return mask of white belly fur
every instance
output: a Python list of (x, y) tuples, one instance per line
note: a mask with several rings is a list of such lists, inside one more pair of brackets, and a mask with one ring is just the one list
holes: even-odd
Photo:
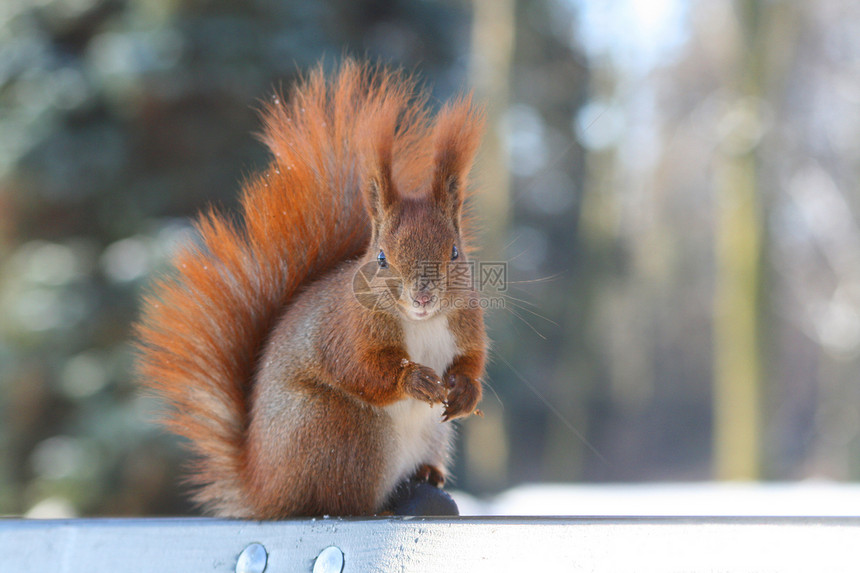
[[(440, 404), (430, 407), (427, 403), (412, 398), (408, 398), (386, 407), (392, 422), (396, 439), (395, 454), (391, 459), (393, 471), (389, 475), (392, 480), (391, 488), (404, 479), (422, 463), (432, 463), (443, 467), (446, 461), (451, 434), (451, 424), (440, 422), (444, 407)], [(448, 325), (447, 316), (437, 316), (424, 321), (402, 320), (406, 349), (412, 361), (432, 368), (441, 376), (453, 360), (457, 352), (456, 343)]]

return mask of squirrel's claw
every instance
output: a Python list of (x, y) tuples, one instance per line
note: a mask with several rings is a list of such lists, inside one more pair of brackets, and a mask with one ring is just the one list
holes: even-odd
[(447, 405), (443, 417), (443, 423), (459, 417), (467, 416), (476, 411), (476, 407), (480, 396), (480, 392), (478, 382), (462, 374), (454, 373), (448, 373), (445, 378), (449, 388), (447, 399)]
[(448, 392), (442, 381), (433, 369), (414, 363), (410, 363), (412, 370), (407, 374), (405, 390), (409, 395), (417, 399), (427, 402), (431, 405), (445, 402), (447, 397)]

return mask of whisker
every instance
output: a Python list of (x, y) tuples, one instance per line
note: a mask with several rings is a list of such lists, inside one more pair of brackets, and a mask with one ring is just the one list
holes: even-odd
[(489, 379), (484, 379), (483, 384), (484, 387), (490, 390), (490, 392), (494, 395), (503, 412), (505, 409), (504, 404), (499, 395), (493, 386)]
[(512, 309), (506, 306), (504, 308), (514, 316), (525, 324), (537, 335), (543, 340), (547, 340), (548, 338), (540, 332), (530, 323), (524, 318), (517, 313)]
[(503, 253), (507, 251), (516, 241), (518, 241), (521, 236), (521, 233), (515, 236), (505, 245), (504, 246), (502, 250)]
[(566, 269), (545, 277), (540, 277), (535, 279), (516, 281), (506, 281), (506, 284), (510, 285), (513, 284), (526, 284), (533, 283), (546, 282), (557, 279), (561, 277), (567, 273)]
[(515, 260), (528, 252), (528, 249), (523, 249), (523, 250), (516, 254), (508, 258), (505, 262), (507, 264)]
[(575, 428), (553, 404), (541, 394), (539, 390), (518, 371), (502, 356), (498, 354), (497, 355), (518, 379), (526, 385), (543, 403), (565, 427), (569, 430), (603, 463), (608, 465), (608, 461), (585, 437), (580, 431)]
[(506, 292), (496, 292), (496, 295), (511, 299), (524, 304), (527, 304), (533, 307), (537, 307), (537, 305), (528, 300), (515, 297)]
[[(535, 311), (516, 302), (518, 299), (511, 297), (507, 295), (503, 295), (506, 299), (510, 298), (511, 300), (506, 301), (518, 309), (529, 313), (534, 316), (552, 324), (559, 327), (559, 324), (551, 319)], [(526, 301), (522, 301), (528, 304), (533, 304)]]

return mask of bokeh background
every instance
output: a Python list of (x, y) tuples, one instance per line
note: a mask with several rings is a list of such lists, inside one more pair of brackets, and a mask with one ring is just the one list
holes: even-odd
[(232, 208), (241, 179), (267, 162), (256, 109), (304, 68), (350, 54), (406, 66), (432, 87), (435, 104), (470, 87), (488, 104), (489, 130), (475, 173), (484, 190), (475, 202), (485, 227), (483, 259), (509, 262), (507, 308), (488, 317), (494, 345), (482, 417), (462, 423), (455, 487), (483, 497), (521, 483), (722, 480), (860, 479), (860, 228), (860, 4), (853, 0), (391, 0), (2, 0), (0, 13), (0, 513), (38, 516), (182, 514), (192, 512), (179, 478), (184, 456), (179, 443), (151, 423), (154, 404), (134, 386), (130, 334), (139, 295), (179, 241), (189, 238), (189, 216), (210, 203)]

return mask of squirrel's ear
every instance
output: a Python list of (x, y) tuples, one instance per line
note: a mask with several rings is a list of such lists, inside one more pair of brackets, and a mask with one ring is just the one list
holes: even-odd
[(483, 128), (483, 114), (471, 104), (471, 96), (467, 96), (446, 105), (438, 114), (434, 132), (436, 150), (435, 155), (435, 169), (432, 184), (432, 195), (436, 203), (442, 207), (457, 224), (464, 199), (466, 180), (478, 146)]
[(392, 156), (393, 134), (392, 137), (382, 138), (378, 143), (374, 160), (371, 162), (370, 175), (366, 185), (366, 194), (368, 207), (374, 226), (378, 225), (399, 199), (392, 178)]

